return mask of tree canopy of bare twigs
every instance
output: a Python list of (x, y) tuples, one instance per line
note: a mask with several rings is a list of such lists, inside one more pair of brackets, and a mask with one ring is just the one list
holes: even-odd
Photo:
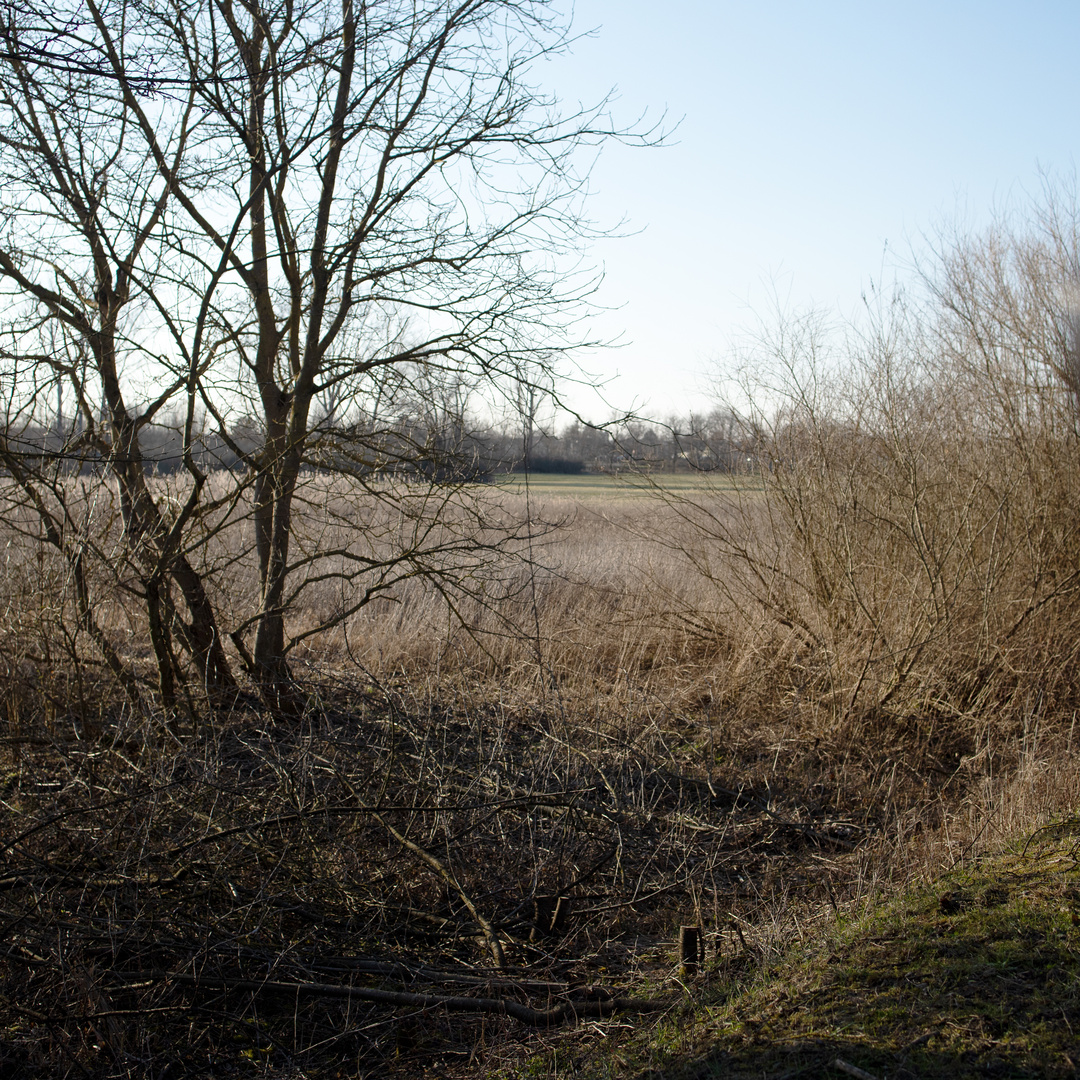
[[(498, 546), (491, 530), (473, 547), (460, 505), (450, 539), (424, 515), (447, 508), (449, 495), (415, 498), (417, 481), (446, 479), (449, 470), (429, 463), (447, 444), (399, 423), (406, 402), (429, 402), (430, 385), (473, 388), (515, 400), (521, 384), (550, 392), (560, 359), (573, 344), (593, 280), (579, 264), (580, 243), (593, 229), (584, 215), (581, 151), (615, 135), (605, 104), (565, 112), (535, 84), (537, 62), (568, 47), (569, 31), (545, 2), (401, 0), (194, 0), (74, 0), (49, 8), (7, 0), (0, 9), (0, 284), (4, 305), (0, 377), (5, 409), (1, 445), (8, 497), (70, 566), (82, 625), (117, 671), (122, 664), (95, 615), (88, 560), (98, 554), (138, 603), (156, 655), (162, 697), (173, 701), (187, 671), (212, 693), (231, 693), (237, 680), (223, 643), (230, 636), (267, 699), (280, 708), (289, 694), (290, 606), (301, 578), (338, 581), (345, 609), (418, 572), (452, 579), (456, 552)], [(296, 539), (310, 469), (345, 469), (399, 524), (392, 540), (372, 547), (335, 540), (331, 557), (313, 538)], [(237, 554), (212, 550), (211, 539), (225, 524), (246, 520), (259, 581), (250, 602), (222, 605), (215, 571)], [(165, 424), (181, 431), (182, 482), (166, 493), (152, 481), (144, 448), (151, 429)], [(109, 477), (116, 501), (115, 537), (74, 494), (68, 476), (81, 468)], [(230, 483), (211, 482), (215, 454), (236, 464)]]

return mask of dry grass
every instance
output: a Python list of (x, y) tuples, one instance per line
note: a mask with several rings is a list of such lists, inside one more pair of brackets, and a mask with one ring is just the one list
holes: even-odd
[[(4, 1062), (15, 1072), (105, 1076), (253, 1068), (275, 1075), (489, 1073), (544, 1045), (572, 1047), (581, 1034), (535, 1034), (507, 1016), (459, 1016), (433, 998), (497, 996), (541, 1009), (608, 996), (678, 998), (674, 944), (680, 924), (700, 924), (728, 959), (729, 976), (756, 970), (820, 923), (1075, 805), (1079, 785), (1066, 724), (1037, 704), (1023, 730), (973, 714), (970, 724), (919, 715), (837, 716), (785, 670), (810, 663), (795, 644), (771, 650), (725, 615), (716, 576), (693, 571), (707, 542), (681, 500), (595, 499), (578, 504), (531, 494), (531, 511), (562, 526), (523, 541), (510, 580), (492, 573), (459, 598), (455, 621), (444, 596), (417, 579), (305, 640), (292, 656), (310, 693), (304, 723), (281, 727), (252, 703), (225, 715), (165, 718), (119, 700), (66, 623), (63, 571), (33, 546), (9, 558), (3, 652), (8, 668), (3, 756), (5, 873), (0, 901), (6, 932)], [(149, 681), (151, 659), (114, 579), (97, 577), (103, 625)], [(533, 924), (535, 896), (572, 896), (575, 914), (557, 934), (539, 935)], [(293, 613), (294, 635), (319, 626), (331, 601), (317, 583)], [(691, 492), (731, 524), (762, 494)], [(324, 540), (359, 509), (339, 491), (309, 527)], [(430, 996), (397, 1006), (365, 1000), (360, 991), (381, 988)], [(523, 493), (480, 493), (511, 517), (522, 512)], [(222, 556), (243, 546), (223, 531), (206, 563)]]

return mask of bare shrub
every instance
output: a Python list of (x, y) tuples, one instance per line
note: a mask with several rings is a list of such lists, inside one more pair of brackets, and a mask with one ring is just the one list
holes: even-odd
[(1035, 712), (1051, 724), (1070, 714), (1077, 702), (1076, 651), (1080, 628), (1080, 498), (1075, 480), (1080, 466), (1074, 392), (1069, 380), (1076, 238), (1052, 217), (1033, 233), (1000, 231), (950, 248), (927, 281), (927, 301), (913, 306), (902, 295), (869, 309), (868, 325), (839, 336), (813, 317), (789, 320), (762, 338), (753, 360), (766, 374), (751, 388), (757, 405), (746, 426), (755, 439), (757, 482), (702, 494), (660, 492), (691, 530), (667, 541), (713, 589), (710, 617), (676, 594), (673, 607), (726, 647), (738, 678), (726, 688), (734, 696), (747, 684), (766, 689), (771, 709), (793, 708), (820, 730), (889, 722), (973, 739), (985, 728), (1016, 730)]

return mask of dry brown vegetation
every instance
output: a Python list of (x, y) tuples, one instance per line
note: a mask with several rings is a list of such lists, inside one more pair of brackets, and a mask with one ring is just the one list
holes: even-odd
[[(525, 459), (564, 358), (589, 343), (585, 318), (596, 284), (578, 258), (598, 234), (586, 210), (587, 164), (608, 138), (649, 145), (663, 135), (612, 123), (608, 99), (560, 112), (540, 73), (574, 41), (569, 24), (547, 4), (406, 2), (11, 4), (0, 33), (0, 519), (0, 1071), (6, 1076), (388, 1075), (513, 1073), (670, 1007), (699, 958), (680, 975), (671, 950), (680, 928), (705, 929), (711, 974), (733, 985), (817, 924), (1075, 805), (1074, 728), (1080, 624), (1080, 211), (1054, 193), (1020, 230), (946, 242), (914, 299), (874, 300), (862, 325), (837, 336), (812, 318), (780, 319), (748, 357), (756, 385), (712, 429), (667, 440), (666, 465), (724, 463), (747, 474), (667, 487), (632, 477), (629, 488), (575, 503), (534, 485), (511, 491), (478, 486), (470, 400), (520, 413)], [(627, 417), (643, 460), (659, 464), (662, 439)]]
[[(751, 969), (819, 920), (1076, 802), (1078, 777), (1069, 760), (1071, 732), (1045, 704), (1014, 715), (837, 711), (807, 679), (813, 654), (738, 636), (714, 577), (689, 574), (685, 555), (703, 550), (683, 510), (642, 495), (572, 507), (547, 499), (547, 516), (569, 519), (533, 553), (548, 569), (525, 576), (500, 604), (461, 611), (467, 626), (454, 626), (441, 599), (417, 581), (386, 606), (371, 605), (303, 648), (309, 707), (301, 724), (277, 722), (254, 702), (211, 716), (134, 709), (95, 666), (82, 663), (63, 620), (63, 575), (44, 558), (23, 562), (23, 585), (7, 599), (4, 785), (5, 1052), (7, 1067), (31, 1073), (114, 1075), (223, 1073), (256, 1066), (273, 1074), (483, 1072), (515, 1062), (549, 1026), (593, 1009), (621, 1024), (678, 988), (674, 941), (680, 924), (702, 924), (730, 974)], [(572, 916), (555, 934), (537, 931), (535, 900), (570, 896)], [(694, 496), (717, 516), (763, 503), (754, 488)], [(124, 626), (119, 599), (100, 621), (119, 640)], [(154, 672), (149, 647), (131, 639), (122, 646)], [(641, 534), (655, 529), (675, 546), (661, 547)]]
[[(1080, 782), (1073, 755), (1080, 631), (1080, 448), (1070, 364), (1076, 342), (1051, 281), (1061, 245), (995, 235), (944, 260), (926, 308), (891, 305), (830, 355), (814, 321), (788, 321), (756, 360), (771, 377), (753, 428), (759, 466), (752, 477), (663, 488), (645, 478), (572, 502), (551, 486), (375, 491), (315, 473), (300, 488), (307, 510), (296, 540), (305, 565), (287, 615), (291, 665), (305, 696), (300, 716), (277, 713), (254, 693), (212, 707), (192, 676), (167, 702), (120, 546), (108, 483), (61, 477), (53, 494), (96, 540), (74, 564), (68, 547), (41, 542), (41, 515), (15, 484), (7, 491), (0, 655), (3, 666), (0, 1064), (12, 1075), (479, 1075), (517, 1072), (540, 1050), (567, 1054), (680, 998), (675, 942), (680, 925), (704, 927), (712, 978), (736, 980), (832, 916), (983, 852), (1077, 804)], [(241, 501), (223, 505), (189, 550), (225, 628), (241, 632), (250, 598), (248, 516)], [(437, 574), (413, 563), (364, 604), (336, 563), (422, 548)], [(229, 661), (243, 670), (242, 632), (229, 642)]]

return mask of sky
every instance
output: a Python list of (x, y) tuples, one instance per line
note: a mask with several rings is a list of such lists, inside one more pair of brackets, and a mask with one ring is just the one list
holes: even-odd
[(1063, 179), (1074, 175), (1080, 134), (1080, 0), (854, 3), (831, 0), (666, 0), (575, 0), (572, 23), (584, 36), (567, 57), (545, 64), (537, 74), (568, 105), (592, 102), (614, 88), (616, 121), (630, 126), (642, 115), (678, 127), (660, 150), (608, 145), (592, 169), (589, 210), (593, 219), (632, 234), (596, 241), (588, 254), (605, 273), (589, 333), (622, 345), (578, 358), (584, 370), (604, 381), (603, 396), (571, 385), (566, 396), (589, 419), (602, 420), (630, 407), (658, 417), (706, 408), (736, 344), (779, 304), (790, 312), (816, 307), (850, 318), (871, 285), (910, 274), (913, 260), (944, 227), (977, 232), (1003, 210), (1040, 196), (1045, 175)]

